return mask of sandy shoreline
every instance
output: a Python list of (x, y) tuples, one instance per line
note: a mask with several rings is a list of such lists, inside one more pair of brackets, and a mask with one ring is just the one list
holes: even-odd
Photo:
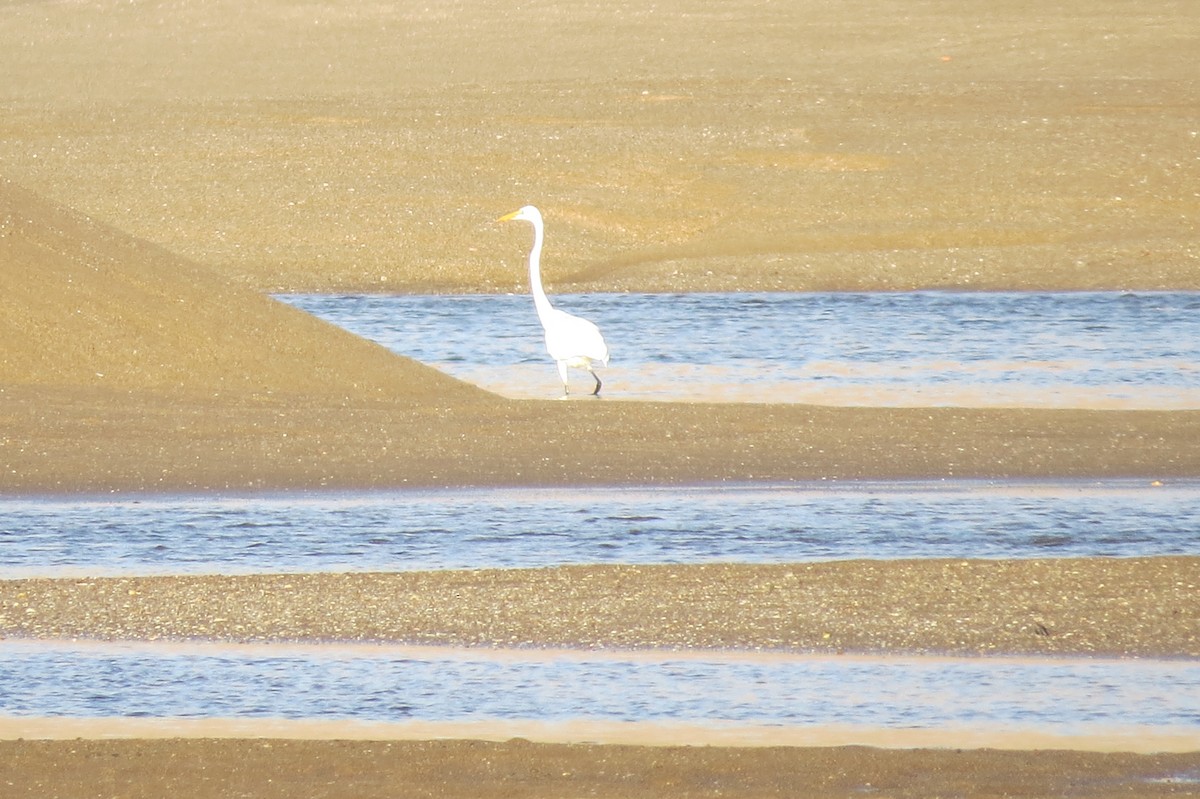
[(996, 654), (1176, 657), (1200, 658), (1200, 557), (997, 560), (846, 561), (773, 565), (723, 564), (683, 566), (568, 566), (551, 568), (427, 572), (33, 579), (0, 581), (0, 637), (59, 639), (160, 640), (386, 642), (451, 646), (722, 650), (979, 655)]
[[(111, 391), (97, 388), (5, 388), (1, 394), (8, 434), (0, 451), (0, 495), (129, 492), (192, 492), (309, 489), (381, 489), (486, 486), (608, 486), (784, 483), (807, 480), (1137, 478), (1149, 481), (1200, 477), (1200, 411), (1114, 411), (942, 408), (843, 408), (797, 405), (735, 405), (676, 403), (506, 401), (460, 384), (419, 392), (405, 382), (405, 396), (393, 399), (338, 396), (332, 393), (248, 395)], [(402, 382), (409, 365), (399, 363), (394, 378)]]
[(860, 748), (789, 748), (639, 747), (468, 741), (397, 742), (234, 740), (0, 741), (0, 758), (7, 764), (11, 797), (92, 797), (118, 791), (130, 797), (152, 797), (183, 788), (196, 799), (242, 795), (262, 797), (324, 796), (393, 797), (400, 791), (406, 796), (557, 797), (576, 795), (586, 785), (588, 795), (604, 797), (721, 796), (752, 797), (849, 797), (878, 792), (891, 796), (973, 795), (1114, 797), (1121, 796), (1197, 796), (1195, 776), (1200, 766), (1200, 755), (1146, 755), (1045, 751), (929, 750), (907, 751)]
[[(1192, 3), (995, 5), (984, 15), (959, 3), (693, 3), (371, 4), (216, 1), (165, 5), (103, 2), (0, 5), (0, 9), (0, 494), (545, 485), (664, 485), (816, 479), (1132, 477), (1144, 480), (1200, 477), (1200, 411), (1114, 412), (504, 401), (267, 300), (264, 291), (524, 292), (527, 231), (493, 226), (490, 219), (530, 201), (542, 205), (550, 224), (546, 269), (551, 291), (1200, 289), (1197, 126), (1200, 11)], [(505, 640), (582, 645), (750, 646), (908, 651), (1149, 654), (1196, 658), (1196, 557), (1018, 563), (830, 564), (812, 574), (740, 566), (426, 575), (332, 575), (161, 580), (3, 582), (3, 635), (384, 637), (480, 644)], [(1200, 755), (829, 748), (555, 746), (525, 743), (206, 740), (0, 741), (0, 794), (17, 797), (438, 796), (1200, 796)], [(366, 626), (343, 614), (351, 588), (384, 592)], [(651, 606), (621, 614), (618, 593), (632, 588)], [(287, 615), (278, 602), (297, 596), (313, 616)], [(453, 619), (429, 603), (458, 591)]]
[(996, 727), (896, 728), (833, 724), (801, 727), (640, 722), (495, 720), (435, 722), (368, 722), (336, 720), (185, 718), (68, 718), (0, 717), (0, 741), (63, 741), (84, 739), (162, 741), (198, 747), (216, 740), (275, 740), (356, 742), (473, 741), (510, 744), (516, 741), (540, 744), (670, 748), (688, 747), (750, 750), (768, 748), (807, 749), (857, 747), (892, 750), (1063, 751), (1150, 756), (1167, 754), (1195, 756), (1195, 735), (1188, 731), (1147, 730), (1141, 727), (1116, 727), (1083, 734), (1045, 732), (1031, 728)]
[(847, 479), (1078, 477), (1143, 477), (1150, 480), (1200, 475), (1200, 411), (1109, 411), (1073, 409), (845, 408), (805, 405), (519, 401), (494, 396), (227, 281), (217, 272), (46, 201), (0, 180), (0, 215), (9, 232), (0, 238), (0, 309), (8, 345), (0, 354), (0, 495), (45, 492), (266, 490), (294, 488), (380, 488), (489, 485), (621, 485)]

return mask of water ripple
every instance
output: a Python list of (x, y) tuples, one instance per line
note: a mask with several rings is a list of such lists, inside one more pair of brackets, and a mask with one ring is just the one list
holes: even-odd
[(447, 653), (368, 650), (272, 654), (269, 647), (229, 648), (193, 646), (190, 653), (144, 646), (7, 643), (0, 650), (0, 685), (22, 686), (0, 697), (0, 715), (19, 716), (352, 719), (366, 721), (511, 719), (694, 722), (792, 726), (832, 724), (899, 728), (990, 727), (1035, 727), (1043, 732), (1082, 735), (1112, 726), (1200, 731), (1200, 664), (1182, 662), (988, 659), (787, 657), (762, 658), (694, 655), (509, 652), (499, 657), (470, 649)]
[(136, 500), (7, 500), (0, 523), (0, 575), (298, 572), (550, 566), (567, 563), (691, 563), (725, 561), (761, 563), (868, 558), (1017, 558), (1059, 556), (1132, 556), (1200, 553), (1200, 485), (1186, 482), (1162, 487), (1126, 483), (996, 484), (798, 486), (775, 488), (642, 490), (619, 489), (427, 491), (342, 495), (294, 495), (245, 498), (147, 497)]
[[(1107, 408), (1200, 408), (1200, 316), (1193, 311), (1200, 302), (1196, 293), (985, 293), (917, 292), (909, 293), (713, 294), (662, 295), (604, 294), (560, 297), (563, 307), (591, 318), (603, 329), (614, 357), (604, 381), (609, 398), (638, 399), (801, 402), (830, 405), (1103, 407)], [(513, 397), (553, 397), (557, 384), (529, 298), (521, 296), (361, 296), (287, 295), (280, 299), (390, 348), (496, 392)]]

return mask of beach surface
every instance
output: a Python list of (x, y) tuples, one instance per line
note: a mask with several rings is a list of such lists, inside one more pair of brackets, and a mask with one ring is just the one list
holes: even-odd
[(1022, 560), (947, 560), (847, 561), (783, 564), (617, 565), (391, 573), (341, 573), (32, 579), (0, 581), (0, 636), (15, 638), (173, 641), (391, 643), (458, 647), (692, 650), (781, 653), (898, 653), (924, 655), (1017, 655), (1200, 658), (1200, 557), (1026, 559)]
[(653, 485), (861, 479), (1138, 477), (1149, 481), (1200, 475), (1200, 412), (1008, 408), (878, 408), (758, 404), (511, 400), (490, 394), (290, 308), (205, 266), (0, 181), (0, 323), (6, 344), (0, 359), (0, 420), (0, 492), (11, 494), (549, 485)]
[[(635, 485), (871, 479), (1126, 477), (1150, 481), (1200, 477), (1200, 412), (506, 401), (271, 301), (274, 291), (524, 292), (528, 227), (491, 221), (530, 201), (547, 215), (546, 280), (551, 291), (968, 290), (1199, 290), (1200, 6), (1190, 2), (993, 4), (985, 12), (947, 0), (856, 3), (534, 2), (508, 7), (471, 0), (443, 5), (261, 2), (19, 2), (0, 5), (0, 445), (0, 495), (497, 485)], [(423, 575), (308, 575), (283, 588), (274, 577), (4, 582), (3, 635), (21, 637), (410, 640), (459, 645), (731, 647), (842, 651), (1196, 656), (1195, 557), (1049, 563), (859, 563), (780, 567), (623, 568)], [(500, 796), (1200, 795), (1200, 755), (818, 747), (685, 747), (465, 741), (313, 741), (265, 739), (266, 728), (223, 738), (0, 740), (0, 794), (18, 796)], [(385, 592), (371, 626), (343, 627), (338, 609), (367, 589)], [(658, 603), (656, 612), (620, 613), (616, 600), (627, 589)], [(423, 608), (458, 591), (456, 627)], [(217, 624), (216, 608), (241, 613), (242, 631)], [(275, 601), (298, 598), (311, 617), (288, 616)], [(801, 608), (773, 627), (763, 614), (771, 608)]]
[(569, 745), (514, 741), (499, 743), (479, 741), (319, 741), (267, 739), (0, 741), (8, 795), (15, 798), (128, 796), (153, 797), (180, 791), (198, 799), (236, 796), (273, 797), (488, 797), (559, 797), (580, 795), (635, 799), (642, 797), (852, 797), (870, 794), (904, 797), (959, 796), (1181, 797), (1197, 795), (1195, 776), (1200, 756), (1184, 754), (1145, 755), (1049, 751), (928, 750), (906, 751), (852, 747), (806, 748), (741, 748)]

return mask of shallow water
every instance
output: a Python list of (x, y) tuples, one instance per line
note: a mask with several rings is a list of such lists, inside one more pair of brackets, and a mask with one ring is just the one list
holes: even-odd
[[(594, 320), (604, 332), (613, 356), (603, 373), (606, 399), (639, 399), (796, 402), (856, 406), (981, 406), (1200, 409), (1200, 293), (985, 293), (917, 292), (911, 293), (719, 294), (656, 295), (604, 294), (555, 297), (559, 307)], [(554, 397), (560, 393), (556, 371), (545, 351), (531, 299), (524, 296), (287, 295), (281, 299), (383, 345), (502, 395), (521, 398)], [(591, 390), (587, 374), (574, 373), (577, 391)]]
[(444, 650), (395, 647), (295, 647), (192, 645), (114, 645), (6, 642), (0, 649), (0, 685), (21, 687), (0, 694), (0, 716), (340, 719), (363, 721), (505, 721), (509, 720), (703, 723), (800, 728), (828, 725), (902, 729), (960, 728), (996, 732), (1030, 729), (1062, 736), (1100, 735), (1119, 728), (1126, 735), (1200, 734), (1200, 664), (1194, 662), (754, 656), (713, 653), (613, 653)]
[(813, 484), (776, 488), (482, 490), (216, 498), (164, 497), (76, 500), (5, 500), (0, 518), (0, 577), (217, 572), (229, 573), (552, 566), (567, 563), (689, 563), (713, 561), (784, 562), (860, 558), (1126, 556), (1200, 553), (1200, 483), (1183, 482), (1157, 487), (1144, 482), (1111, 481), (1013, 484), (945, 483)]
[[(1200, 662), (820, 657), (742, 653), (616, 653), (465, 650), (327, 645), (105, 644), (0, 640), (0, 717), (350, 720), (356, 722), (536, 722), (666, 724), (796, 733), (837, 727), (854, 729), (847, 741), (875, 740), (880, 732), (932, 731), (954, 746), (954, 730), (966, 729), (990, 746), (998, 735), (1117, 736), (1124, 742), (1200, 739)], [(386, 570), (618, 562), (787, 561), (860, 557), (1038, 557), (1074, 555), (1200, 554), (1200, 483), (1070, 482), (862, 483), (714, 489), (432, 491), (383, 494), (205, 498), (185, 497), (5, 501), (0, 523), (0, 575)]]

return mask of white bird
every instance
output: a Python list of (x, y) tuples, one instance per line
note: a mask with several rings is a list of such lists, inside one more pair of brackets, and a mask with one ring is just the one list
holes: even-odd
[(544, 329), (547, 351), (556, 362), (564, 388), (563, 399), (569, 395), (567, 367), (586, 370), (596, 382), (592, 395), (598, 397), (602, 384), (591, 363), (596, 360), (607, 366), (609, 359), (608, 347), (597, 326), (590, 321), (554, 308), (543, 289), (540, 271), (540, 258), (544, 237), (543, 217), (536, 207), (528, 205), (502, 217), (496, 221), (520, 220), (530, 222), (534, 228), (534, 242), (529, 257), (529, 268), (531, 288), (538, 317)]

